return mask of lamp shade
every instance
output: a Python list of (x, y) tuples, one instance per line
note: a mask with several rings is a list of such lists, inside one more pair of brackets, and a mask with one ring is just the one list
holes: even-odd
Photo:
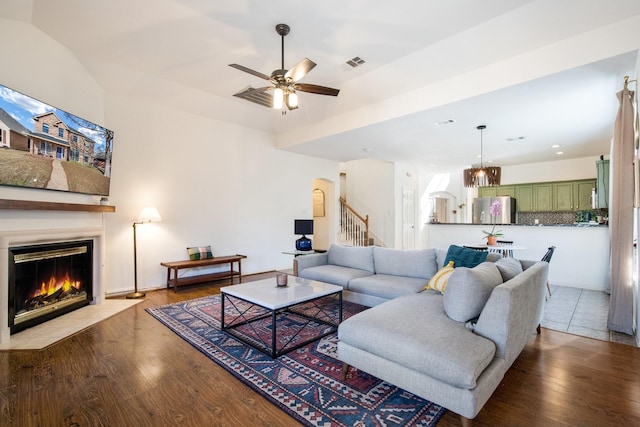
[(464, 187), (471, 187), (499, 186), (501, 181), (501, 167), (489, 167), (473, 168), (464, 169), (463, 173)]
[(274, 88), (273, 99), (273, 108), (276, 109), (281, 109), (283, 104), (284, 93), (282, 89), (280, 88), (276, 88), (275, 90)]
[(156, 208), (154, 207), (145, 207), (141, 212), (139, 218), (139, 222), (144, 222), (161, 221), (161, 217)]
[(486, 128), (486, 125), (480, 125), (476, 127), (480, 132), (480, 167), (474, 167), (468, 168), (463, 171), (463, 179), (465, 187), (499, 186), (501, 179), (501, 167), (483, 167), (482, 161), (483, 159), (483, 132)]
[(298, 108), (298, 98), (296, 93), (292, 91), (287, 94), (287, 105), (290, 109), (294, 109)]

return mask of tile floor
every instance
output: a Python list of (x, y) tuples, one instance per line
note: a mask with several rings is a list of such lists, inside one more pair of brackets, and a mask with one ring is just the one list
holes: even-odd
[(619, 342), (624, 344), (636, 346), (635, 338), (628, 335), (607, 330), (607, 320), (609, 304), (609, 294), (601, 291), (596, 291), (577, 288), (551, 285), (551, 295), (546, 302), (545, 311), (541, 326), (550, 329), (601, 340)]

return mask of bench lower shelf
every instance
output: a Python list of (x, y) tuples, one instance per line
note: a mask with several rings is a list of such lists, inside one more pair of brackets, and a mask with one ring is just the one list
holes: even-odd
[(225, 272), (220, 272), (198, 275), (183, 277), (176, 279), (169, 279), (167, 282), (167, 288), (193, 284), (201, 283), (229, 278), (233, 281), (233, 278), (237, 276), (241, 281), (241, 276), (239, 272), (235, 271), (223, 271)]
[[(161, 265), (167, 268), (167, 288), (173, 287), (175, 292), (177, 292), (177, 288), (181, 286), (212, 281), (229, 278), (232, 284), (234, 277), (238, 277), (241, 283), (241, 260), (247, 257), (244, 255), (235, 254), (237, 255), (223, 256), (198, 260), (191, 260), (167, 262), (162, 262)], [(218, 265), (224, 264), (229, 264), (228, 270), (204, 274), (183, 277), (179, 277), (179, 270)], [(237, 270), (234, 269), (234, 263), (237, 263)]]

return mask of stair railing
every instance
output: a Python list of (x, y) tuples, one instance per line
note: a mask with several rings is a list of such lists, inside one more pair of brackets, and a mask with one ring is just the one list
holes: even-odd
[(355, 246), (369, 246), (370, 242), (369, 237), (369, 216), (367, 215), (364, 217), (359, 214), (348, 204), (344, 198), (340, 197), (340, 231), (342, 240), (346, 241)]

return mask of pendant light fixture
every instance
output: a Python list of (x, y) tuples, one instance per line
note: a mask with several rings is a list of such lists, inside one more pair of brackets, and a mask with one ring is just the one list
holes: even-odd
[(476, 127), (480, 132), (480, 147), (481, 151), (480, 156), (480, 167), (478, 168), (472, 167), (464, 170), (463, 173), (464, 187), (472, 187), (499, 186), (501, 177), (501, 167), (483, 167), (483, 130), (486, 129), (486, 125), (480, 125)]

